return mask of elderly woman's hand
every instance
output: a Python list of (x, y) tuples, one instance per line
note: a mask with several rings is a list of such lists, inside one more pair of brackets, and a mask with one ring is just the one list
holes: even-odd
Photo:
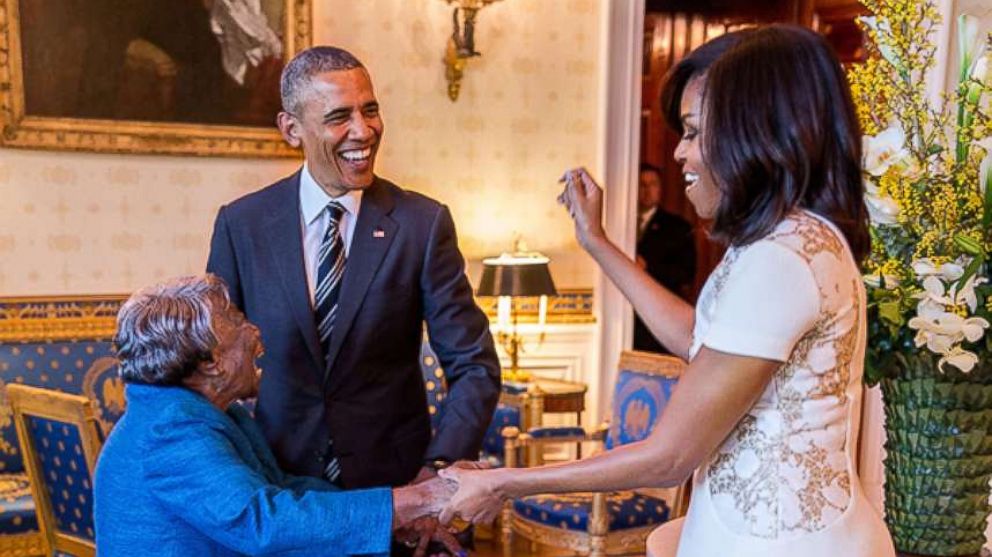
[(589, 174), (585, 168), (580, 167), (566, 171), (558, 182), (566, 184), (556, 200), (567, 209), (574, 222), (576, 237), (582, 247), (588, 250), (593, 242), (607, 238), (602, 225), (603, 213), (603, 190)]
[(416, 484), (393, 488), (393, 530), (408, 524), (423, 516), (436, 516), (444, 509), (457, 489), (457, 485), (454, 481), (441, 478), (433, 478)]
[(441, 523), (446, 523), (457, 517), (473, 523), (490, 523), (499, 515), (504, 499), (501, 493), (501, 478), (506, 470), (482, 470), (456, 466), (441, 471), (440, 474), (443, 478), (456, 481), (458, 485), (458, 490), (440, 516)]

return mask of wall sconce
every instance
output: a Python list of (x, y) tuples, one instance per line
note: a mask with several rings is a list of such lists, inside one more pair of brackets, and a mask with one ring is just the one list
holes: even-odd
[(450, 5), (455, 5), (452, 15), (453, 23), (453, 32), (448, 41), (444, 62), (446, 69), (446, 77), (448, 84), (448, 95), (452, 102), (456, 101), (459, 95), (461, 84), (466, 62), (470, 58), (482, 55), (475, 49), (474, 36), (475, 22), (479, 11), (484, 7), (500, 0), (444, 0)]

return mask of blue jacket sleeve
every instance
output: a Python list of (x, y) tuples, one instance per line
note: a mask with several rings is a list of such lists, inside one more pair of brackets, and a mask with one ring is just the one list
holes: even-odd
[(428, 243), (421, 279), (424, 313), (431, 345), (444, 369), (449, 392), (445, 400), (442, 419), (425, 455), (426, 462), (438, 459), (452, 460), (478, 457), (483, 437), (492, 417), (500, 393), (500, 367), (486, 316), (476, 304), (465, 271), (465, 262), (458, 248), (454, 224), (447, 207), (442, 207), (435, 218)]
[(143, 465), (148, 489), (167, 510), (185, 519), (190, 525), (231, 550), (250, 555), (287, 551), (307, 551), (330, 555), (388, 554), (392, 519), (392, 496), (389, 488), (348, 491), (318, 491), (293, 489), (298, 485), (283, 487), (271, 484), (242, 459), (222, 424), (190, 419), (154, 425), (154, 442), (147, 445)]

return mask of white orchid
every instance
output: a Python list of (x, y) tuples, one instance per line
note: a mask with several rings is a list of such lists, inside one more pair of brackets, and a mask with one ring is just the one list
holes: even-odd
[(938, 276), (947, 282), (956, 281), (964, 275), (964, 267), (970, 262), (961, 258), (955, 262), (944, 263), (938, 267), (930, 258), (922, 258), (913, 261), (912, 267), (918, 278), (924, 279), (930, 276)]
[(923, 279), (924, 292), (917, 294), (924, 302), (928, 300), (946, 306), (955, 306), (966, 305), (972, 313), (977, 308), (977, 296), (974, 290), (977, 285), (987, 282), (988, 278), (972, 276), (959, 288), (957, 283), (952, 284), (950, 289), (946, 290), (943, 282), (934, 274)]
[(965, 304), (973, 313), (978, 305), (974, 287), (987, 281), (985, 277), (972, 277), (959, 288), (955, 282), (948, 290), (939, 276), (945, 275), (960, 277), (959, 266), (946, 264), (939, 269), (928, 260), (920, 260), (914, 263), (914, 271), (926, 277), (923, 281), (924, 291), (918, 294), (917, 316), (910, 319), (907, 326), (917, 331), (914, 341), (917, 347), (925, 346), (931, 351), (942, 356), (938, 364), (942, 371), (944, 364), (950, 364), (968, 373), (978, 361), (976, 356), (959, 345), (964, 341), (975, 342), (981, 339), (991, 324), (982, 317), (964, 317), (948, 310)]
[(873, 224), (880, 225), (893, 225), (898, 223), (898, 216), (901, 210), (897, 202), (890, 197), (881, 195), (876, 185), (866, 180), (865, 183), (865, 201), (868, 211), (870, 220)]
[(874, 177), (882, 176), (893, 165), (903, 166), (912, 171), (916, 165), (911, 153), (906, 147), (905, 134), (899, 125), (894, 125), (874, 136), (867, 135), (863, 137), (864, 170)]

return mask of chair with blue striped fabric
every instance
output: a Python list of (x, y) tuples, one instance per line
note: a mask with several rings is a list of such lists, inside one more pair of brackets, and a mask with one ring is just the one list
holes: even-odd
[[(644, 553), (646, 536), (661, 523), (683, 516), (687, 508), (689, 481), (669, 492), (650, 490), (588, 494), (539, 495), (521, 498), (506, 504), (502, 519), (503, 544), (505, 555), (512, 555), (513, 535), (519, 535), (533, 542), (564, 548), (597, 557), (618, 553)], [(522, 433), (514, 428), (505, 429), (507, 467), (517, 466), (519, 454), (532, 455), (538, 452), (527, 449), (553, 443), (602, 442), (606, 450), (647, 438), (661, 415), (686, 364), (678, 358), (628, 350), (622, 354), (613, 394), (613, 407), (610, 422), (594, 432), (586, 432), (579, 428), (536, 427)], [(539, 464), (529, 455), (527, 466)]]
[(76, 557), (94, 557), (96, 552), (93, 518), (93, 472), (97, 456), (102, 444), (102, 436), (96, 413), (95, 402), (86, 397), (16, 384), (7, 386), (7, 392), (36, 507), (40, 530), (48, 552)]

